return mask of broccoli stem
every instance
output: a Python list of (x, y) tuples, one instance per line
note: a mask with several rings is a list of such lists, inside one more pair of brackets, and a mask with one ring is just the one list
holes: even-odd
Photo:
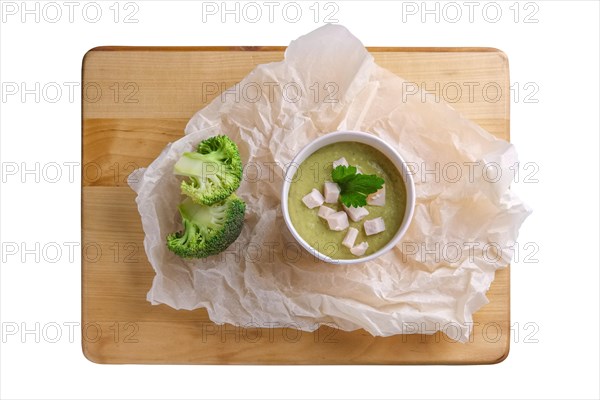
[(225, 217), (227, 206), (224, 204), (216, 206), (206, 206), (195, 203), (191, 199), (187, 198), (179, 205), (179, 210), (184, 220), (186, 220), (199, 227), (202, 234), (206, 234), (210, 230), (215, 230), (221, 228), (225, 219)]
[(193, 152), (185, 152), (177, 162), (174, 167), (174, 174), (191, 177), (214, 176), (220, 172), (219, 170), (222, 166), (217, 157), (214, 157), (214, 153), (206, 155)]

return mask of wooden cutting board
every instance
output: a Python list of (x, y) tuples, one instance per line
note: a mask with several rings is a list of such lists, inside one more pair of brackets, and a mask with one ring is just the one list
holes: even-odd
[[(460, 344), (440, 332), (434, 335), (399, 335), (391, 337), (374, 337), (362, 330), (349, 333), (325, 326), (313, 333), (291, 329), (256, 329), (211, 324), (205, 309), (179, 312), (164, 305), (152, 306), (145, 300), (154, 275), (143, 248), (144, 237), (132, 190), (126, 185), (126, 178), (133, 169), (148, 165), (168, 143), (179, 139), (189, 118), (224, 90), (239, 81), (259, 64), (282, 60), (284, 47), (238, 47), (164, 48), (102, 47), (89, 51), (83, 60), (82, 139), (83, 152), (82, 191), (82, 345), (85, 356), (96, 363), (191, 364), (479, 364), (500, 362), (508, 355), (510, 340), (509, 268), (498, 271), (488, 294), (490, 302), (474, 315), (475, 327), (469, 343)], [(497, 137), (509, 140), (509, 79), (508, 60), (502, 52), (487, 48), (369, 48), (377, 63), (444, 100)]]

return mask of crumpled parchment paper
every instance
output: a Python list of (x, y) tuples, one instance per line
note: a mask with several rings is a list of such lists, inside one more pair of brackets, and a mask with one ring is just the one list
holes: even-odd
[[(454, 339), (465, 342), (469, 337), (473, 313), (488, 302), (485, 296), (497, 269), (508, 265), (520, 225), (531, 211), (509, 189), (517, 156), (512, 145), (496, 138), (443, 103), (422, 100), (421, 96), (406, 96), (403, 79), (376, 65), (360, 41), (342, 26), (326, 25), (292, 42), (286, 51), (284, 61), (257, 66), (248, 76), (193, 116), (186, 128), (184, 137), (170, 145), (146, 168), (135, 171), (130, 178), (130, 185), (137, 193), (137, 202), (145, 234), (144, 247), (156, 274), (147, 298), (152, 304), (163, 303), (177, 309), (207, 308), (211, 321), (242, 326), (291, 327), (311, 331), (325, 324), (345, 330), (363, 329), (377, 336), (436, 331), (457, 332)], [(407, 234), (394, 250), (371, 262), (355, 265), (334, 265), (323, 263), (301, 249), (286, 228), (281, 212), (280, 193), (285, 167), (303, 146), (317, 137), (338, 130), (362, 130), (378, 136), (395, 146), (414, 171), (417, 199), (414, 217)], [(179, 178), (171, 172), (182, 151), (191, 151), (199, 141), (217, 134), (226, 134), (238, 144), (245, 167), (244, 179), (237, 193), (247, 204), (245, 227), (240, 237), (225, 253), (202, 260), (182, 260), (170, 252), (165, 245), (166, 234), (182, 229), (176, 205), (180, 202)], [(440, 173), (422, 174), (423, 169), (434, 170), (439, 162)]]

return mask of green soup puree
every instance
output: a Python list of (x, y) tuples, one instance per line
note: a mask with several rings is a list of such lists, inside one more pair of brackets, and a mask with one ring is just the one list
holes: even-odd
[[(385, 182), (385, 206), (365, 206), (369, 214), (360, 221), (355, 222), (348, 218), (350, 226), (356, 228), (359, 232), (354, 245), (356, 246), (365, 241), (369, 246), (363, 257), (373, 253), (385, 246), (397, 232), (403, 220), (406, 206), (406, 191), (403, 180), (393, 163), (379, 151), (368, 145), (354, 142), (340, 142), (323, 147), (308, 157), (299, 167), (290, 186), (288, 201), (289, 214), (294, 227), (302, 238), (318, 251), (334, 259), (354, 259), (359, 257), (352, 254), (349, 249), (341, 244), (348, 230), (338, 231), (330, 230), (326, 220), (318, 216), (319, 207), (310, 209), (302, 202), (302, 198), (314, 188), (323, 193), (325, 181), (332, 181), (331, 175), (333, 167), (332, 162), (344, 157), (350, 165), (358, 167), (363, 174), (380, 176)], [(363, 227), (364, 221), (382, 217), (385, 224), (385, 231), (370, 236), (366, 235)], [(335, 204), (323, 203), (337, 212), (344, 210), (339, 199)]]

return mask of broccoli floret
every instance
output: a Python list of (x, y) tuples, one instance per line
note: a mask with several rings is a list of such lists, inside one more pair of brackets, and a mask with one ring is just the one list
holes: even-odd
[(174, 174), (189, 177), (181, 183), (182, 193), (188, 196), (196, 203), (207, 205), (211, 205), (225, 199), (239, 187), (242, 176), (242, 164), (239, 152), (236, 144), (226, 136), (221, 135), (206, 139), (199, 144), (196, 152), (185, 152), (174, 166)]
[(234, 194), (225, 200), (209, 206), (195, 203), (190, 198), (186, 198), (178, 207), (183, 221), (184, 230), (167, 236), (167, 247), (180, 257), (191, 258), (202, 258), (222, 252), (236, 240), (240, 234), (243, 226), (245, 209), (245, 203)]

